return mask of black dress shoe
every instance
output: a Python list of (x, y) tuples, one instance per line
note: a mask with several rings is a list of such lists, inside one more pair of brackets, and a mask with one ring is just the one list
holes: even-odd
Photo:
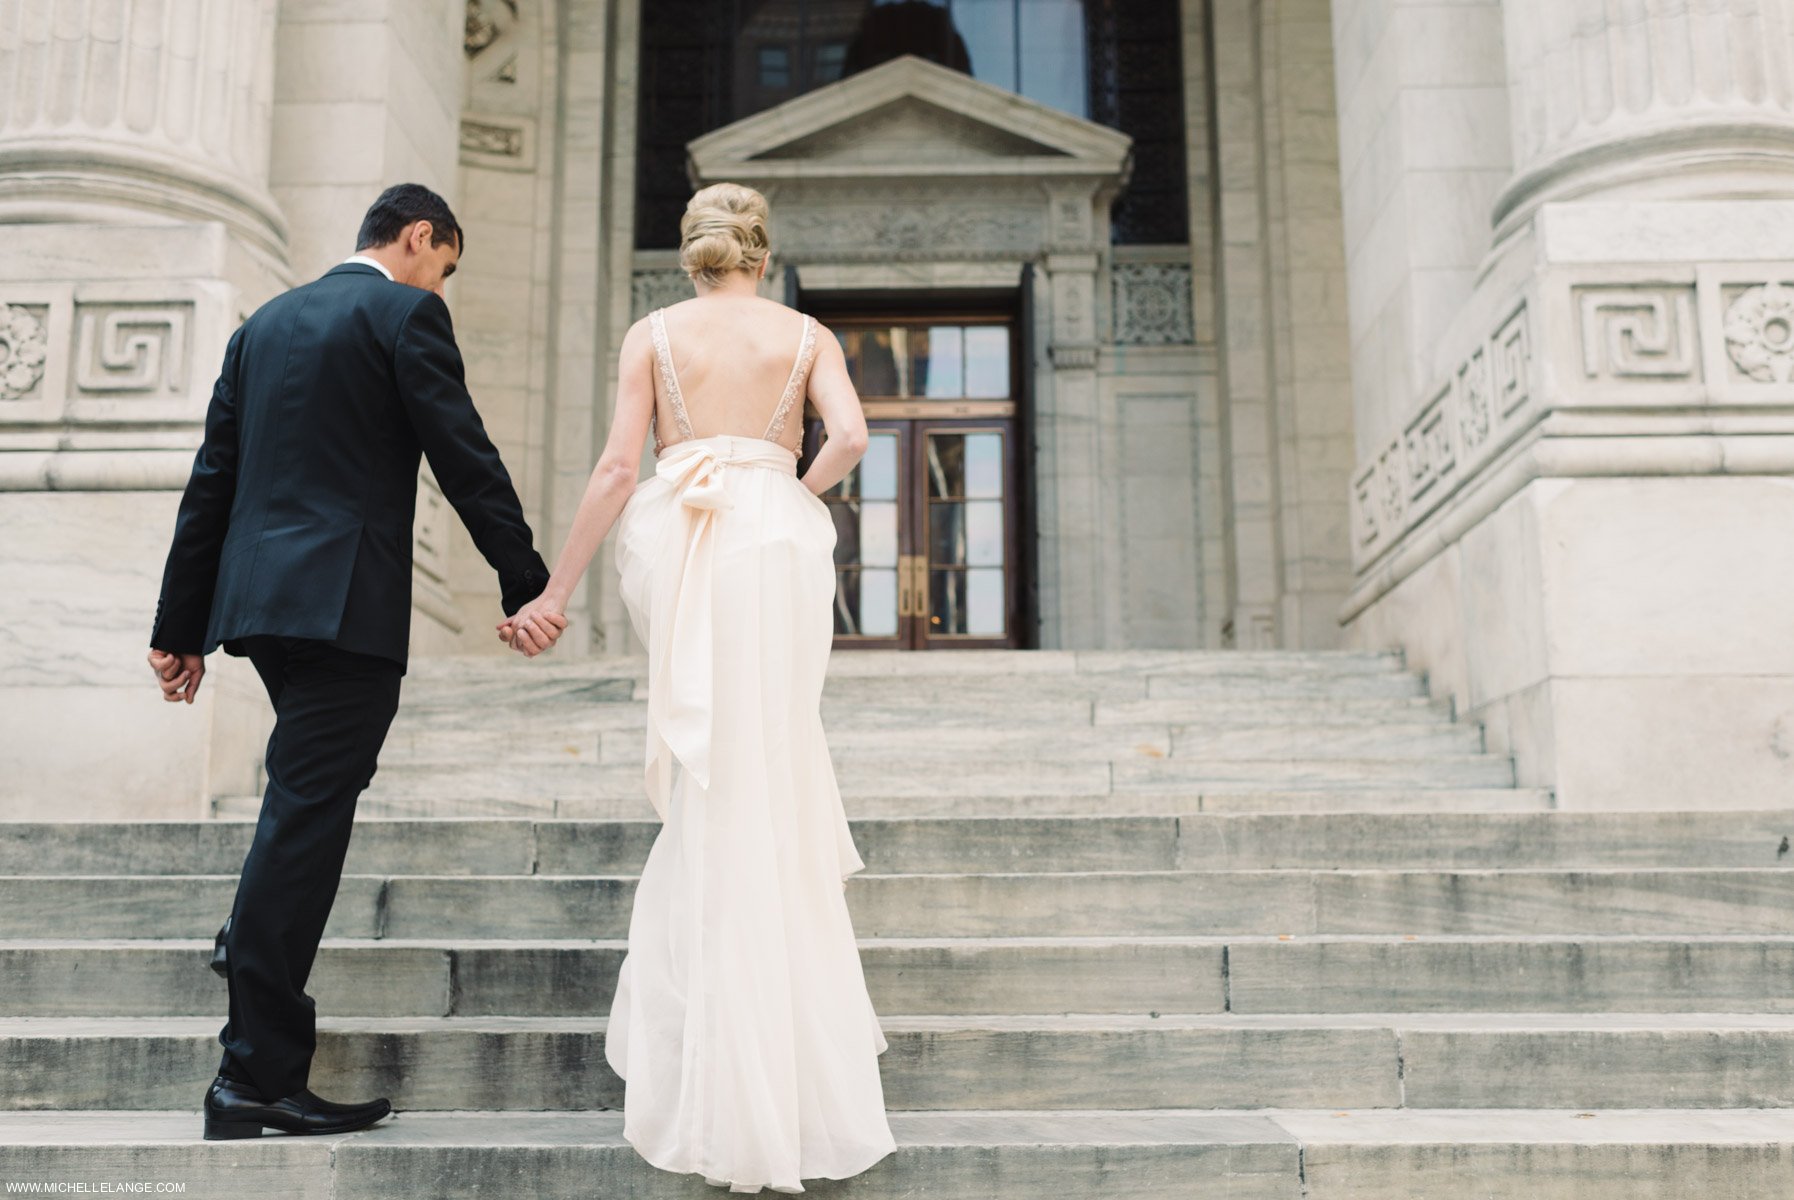
[(205, 1096), (204, 1140), (224, 1140), (259, 1137), (267, 1127), (291, 1134), (329, 1134), (349, 1132), (370, 1126), (393, 1111), (388, 1099), (382, 1098), (358, 1104), (340, 1104), (328, 1101), (305, 1088), (278, 1101), (266, 1101), (253, 1087), (221, 1075), (215, 1078)]
[(215, 936), (214, 950), (210, 962), (211, 969), (222, 978), (228, 979), (227, 954), (224, 942), (227, 933), (231, 925), (231, 918), (228, 916), (224, 924)]

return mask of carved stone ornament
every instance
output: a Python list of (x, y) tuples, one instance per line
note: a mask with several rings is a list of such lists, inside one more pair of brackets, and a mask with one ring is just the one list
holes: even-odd
[(1794, 290), (1773, 281), (1744, 291), (1726, 309), (1724, 331), (1728, 353), (1740, 371), (1753, 380), (1769, 383), (1787, 383), (1794, 374)]
[(40, 321), (24, 308), (0, 303), (0, 399), (16, 399), (30, 391), (42, 377), (47, 353), (46, 333)]
[(468, 58), (474, 58), (498, 40), (519, 19), (517, 0), (467, 0), (465, 22), (464, 49)]
[(634, 272), (632, 278), (632, 320), (638, 320), (654, 308), (665, 307), (694, 296), (694, 286), (689, 276), (676, 267), (643, 269)]
[(1126, 263), (1113, 265), (1112, 272), (1114, 339), (1117, 343), (1140, 344), (1167, 344), (1188, 343), (1194, 340), (1191, 299), (1191, 271), (1186, 263)]

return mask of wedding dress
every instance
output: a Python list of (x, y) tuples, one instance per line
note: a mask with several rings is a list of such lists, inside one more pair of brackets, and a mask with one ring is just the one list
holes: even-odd
[(888, 1046), (869, 998), (844, 892), (846, 878), (865, 867), (849, 832), (820, 718), (820, 699), (832, 637), (835, 529), (826, 504), (797, 479), (795, 453), (777, 441), (815, 353), (816, 324), (805, 313), (794, 366), (763, 436), (695, 435), (670, 355), (662, 309), (649, 316), (659, 375), (680, 439), (665, 447), (656, 432), (656, 471), (638, 484), (618, 520), (616, 549), (622, 600), (649, 657), (644, 788), (661, 822), (637, 887), (605, 1044), (606, 1061), (625, 1081), (624, 1136), (650, 1164), (740, 1192), (803, 1192), (801, 1178), (843, 1178), (862, 1172), (896, 1148), (885, 1111), (878, 1057)]

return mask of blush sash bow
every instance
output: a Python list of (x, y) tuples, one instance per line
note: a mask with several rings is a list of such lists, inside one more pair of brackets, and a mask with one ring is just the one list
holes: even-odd
[(718, 598), (715, 568), (717, 525), (722, 511), (736, 507), (725, 482), (732, 467), (772, 468), (796, 476), (796, 460), (790, 449), (767, 439), (726, 435), (684, 440), (666, 449), (655, 461), (655, 475), (672, 487), (676, 503), (666, 526), (667, 543), (656, 549), (648, 670), (649, 684), (645, 783), (650, 801), (664, 823), (668, 818), (673, 760), (681, 761), (699, 788), (709, 788), (716, 660), (715, 609)]

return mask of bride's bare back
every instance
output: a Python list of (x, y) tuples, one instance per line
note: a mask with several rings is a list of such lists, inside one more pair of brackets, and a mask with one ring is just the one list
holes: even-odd
[[(805, 314), (763, 297), (710, 295), (677, 303), (649, 315), (660, 369), (656, 372), (653, 428), (656, 454), (684, 440), (724, 434), (773, 440), (797, 454), (802, 435), (801, 411), (809, 368), (815, 357), (818, 324)], [(681, 422), (678, 402), (682, 397), (685, 420)]]

